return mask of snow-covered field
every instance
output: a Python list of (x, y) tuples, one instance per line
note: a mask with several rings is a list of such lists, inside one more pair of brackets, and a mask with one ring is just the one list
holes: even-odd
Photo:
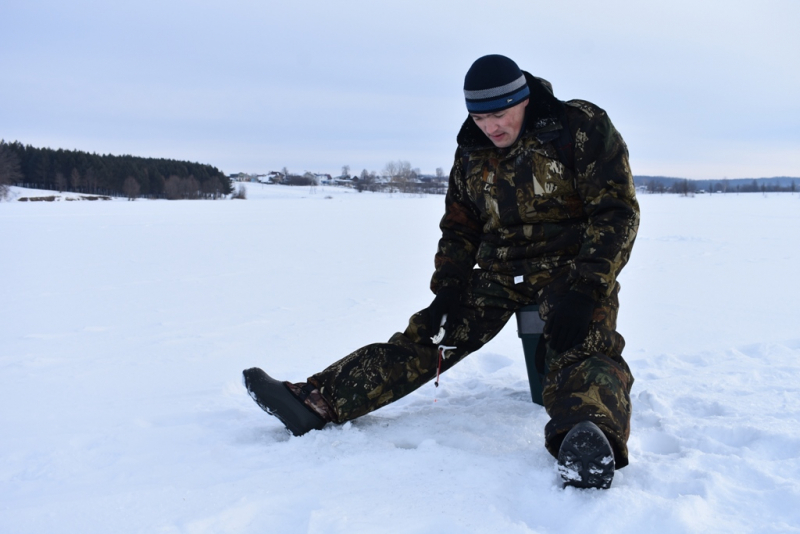
[(256, 364), (280, 379), (301, 380), (365, 343), (385, 340), (431, 300), (428, 288), (444, 198), (249, 185), (246, 201), (0, 202), (2, 245), (0, 303), (0, 532), (5, 533), (461, 533), (800, 532), (800, 195), (640, 196), (643, 222), (631, 262), (623, 273), (619, 329), (628, 341), (626, 356), (636, 376), (630, 466), (618, 472), (610, 491), (562, 490), (552, 459), (542, 446), (546, 413), (530, 402), (521, 346), (512, 323), (493, 342), (442, 377), (440, 389), (429, 385), (389, 407), (351, 423), (294, 438), (253, 403), (240, 383), (241, 370)]

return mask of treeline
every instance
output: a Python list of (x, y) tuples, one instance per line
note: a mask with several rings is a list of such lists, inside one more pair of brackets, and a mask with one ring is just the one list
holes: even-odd
[(230, 180), (214, 166), (175, 160), (129, 156), (101, 155), (79, 151), (33, 147), (16, 142), (10, 143), (0, 142), (0, 152), (16, 160), (18, 171), (9, 183), (24, 187), (113, 196), (125, 196), (131, 199), (140, 198), (193, 199), (206, 198), (218, 198), (232, 192)]
[(685, 195), (708, 192), (715, 193), (790, 192), (795, 193), (798, 189), (797, 182), (800, 182), (800, 178), (788, 177), (760, 178), (709, 180), (690, 180), (682, 178), (645, 176), (634, 176), (634, 182), (637, 187), (643, 187), (648, 193), (671, 193)]

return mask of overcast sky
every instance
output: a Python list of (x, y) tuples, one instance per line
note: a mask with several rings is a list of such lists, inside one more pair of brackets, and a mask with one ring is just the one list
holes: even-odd
[(456, 134), (466, 115), (462, 92), (463, 76), (475, 58), (492, 52), (507, 55), (532, 74), (549, 79), (560, 99), (583, 98), (605, 108), (628, 144), (634, 173), (706, 179), (800, 175), (800, 1), (631, 0), (577, 1), (302, 0), (218, 1), (138, 0), (134, 2), (0, 0), (0, 138), (35, 146), (188, 160), (211, 164), (226, 172), (308, 171), (338, 174), (342, 166), (380, 171), (389, 160), (406, 160), (426, 174), (451, 167)]

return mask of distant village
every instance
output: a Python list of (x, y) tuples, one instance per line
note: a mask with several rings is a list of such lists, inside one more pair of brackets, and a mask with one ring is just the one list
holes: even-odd
[(333, 176), (329, 174), (306, 172), (302, 174), (293, 174), (284, 169), (283, 171), (273, 171), (263, 174), (246, 173), (242, 172), (228, 175), (232, 183), (251, 183), (276, 184), (302, 186), (334, 186), (352, 188), (360, 192), (367, 191), (374, 191), (412, 193), (445, 194), (447, 190), (448, 178), (439, 168), (434, 176), (419, 173), (417, 169), (411, 169), (406, 165), (398, 165), (393, 168), (389, 164), (388, 171), (380, 174), (364, 171), (359, 175), (350, 175), (348, 167), (342, 168), (343, 172), (338, 176)]
[[(321, 185), (353, 188), (359, 191), (372, 191), (441, 194), (446, 194), (448, 185), (448, 177), (439, 167), (435, 175), (420, 174), (417, 169), (411, 169), (407, 162), (389, 163), (382, 174), (364, 171), (359, 175), (349, 175), (349, 168), (344, 167), (341, 174), (335, 177), (328, 174), (306, 172), (300, 175), (290, 173), (285, 169), (281, 171), (272, 171), (265, 174), (237, 173), (228, 176), (232, 183), (252, 183), (315, 186)], [(692, 180), (670, 177), (634, 176), (634, 181), (637, 192), (641, 194), (666, 193), (679, 194), (685, 196), (708, 193), (797, 192), (796, 183), (800, 178), (788, 177), (710, 180)]]

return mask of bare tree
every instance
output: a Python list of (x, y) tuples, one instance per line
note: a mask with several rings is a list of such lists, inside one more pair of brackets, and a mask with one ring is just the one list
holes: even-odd
[(349, 178), (350, 176), (350, 166), (348, 165), (343, 165), (341, 169), (341, 176), (345, 178)]
[(676, 182), (674, 185), (674, 191), (682, 196), (693, 197), (695, 192), (696, 188), (694, 184), (690, 183), (688, 179), (684, 179), (684, 180)]
[(221, 183), (216, 176), (210, 179), (205, 181), (202, 185), (202, 190), (205, 198), (210, 198), (216, 200), (221, 194), (222, 187)]
[(383, 174), (393, 180), (398, 174), (397, 164), (393, 161), (390, 161), (385, 165)]
[(364, 168), (361, 173), (358, 181), (356, 185), (357, 192), (362, 192), (366, 190), (373, 191), (375, 190), (375, 185), (376, 177), (374, 172), (370, 173)]
[(56, 187), (59, 192), (63, 192), (67, 185), (67, 181), (63, 173), (59, 172), (56, 173), (55, 179), (55, 183)]
[(410, 192), (415, 186), (419, 173), (419, 169), (412, 168), (409, 161), (399, 160), (395, 162), (393, 161), (388, 162), (384, 171), (387, 176), (389, 176), (392, 184), (398, 190), (404, 192)]
[(193, 175), (189, 175), (188, 177), (178, 179), (178, 198), (187, 199), (194, 199), (198, 198), (200, 191), (199, 183)]
[(167, 199), (174, 200), (180, 198), (180, 179), (177, 175), (172, 175), (165, 181), (164, 191), (164, 195)]
[(82, 181), (81, 176), (79, 172), (76, 168), (73, 168), (71, 172), (70, 179), (70, 186), (72, 190), (78, 192), (82, 185)]
[(247, 197), (246, 188), (243, 184), (239, 184), (237, 187), (236, 191), (232, 193), (231, 199), (246, 199)]
[(133, 176), (128, 176), (125, 180), (123, 184), (123, 193), (125, 194), (129, 201), (133, 201), (139, 196), (140, 190), (140, 186), (137, 180)]

